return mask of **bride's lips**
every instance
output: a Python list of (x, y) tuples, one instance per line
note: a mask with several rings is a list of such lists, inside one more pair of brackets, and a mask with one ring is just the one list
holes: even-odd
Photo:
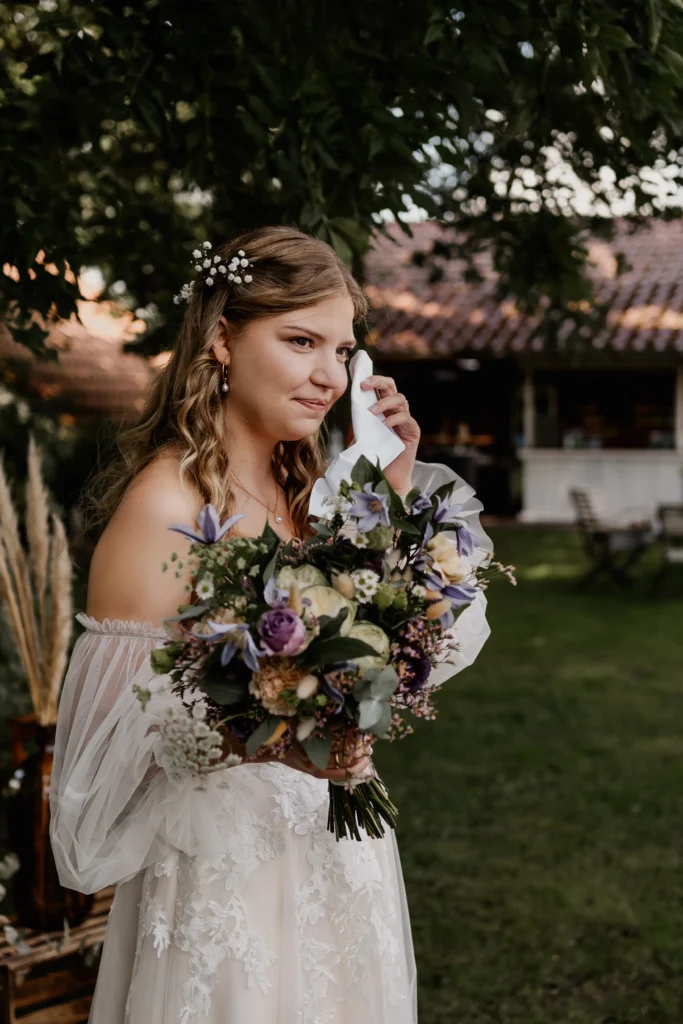
[(323, 412), (326, 410), (328, 403), (323, 400), (317, 400), (311, 399), (309, 400), (301, 398), (296, 398), (295, 400), (307, 408), (314, 411)]

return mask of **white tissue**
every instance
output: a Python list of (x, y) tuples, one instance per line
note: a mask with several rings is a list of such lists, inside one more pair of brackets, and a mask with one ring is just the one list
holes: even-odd
[(309, 515), (321, 516), (330, 511), (324, 500), (335, 495), (342, 479), (351, 480), (351, 469), (360, 456), (364, 455), (375, 465), (379, 458), (379, 465), (383, 469), (392, 462), (405, 450), (405, 446), (393, 429), (385, 425), (383, 413), (373, 414), (368, 409), (378, 400), (374, 389), (361, 390), (360, 383), (373, 373), (373, 363), (365, 350), (359, 350), (350, 361), (351, 387), (351, 413), (355, 442), (332, 460), (324, 476), (317, 480), (312, 490), (309, 506)]

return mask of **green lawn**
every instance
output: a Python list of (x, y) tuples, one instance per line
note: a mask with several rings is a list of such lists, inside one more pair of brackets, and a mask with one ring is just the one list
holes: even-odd
[(410, 906), (420, 982), (420, 1024), (575, 1024), (680, 1024), (683, 1019), (683, 569), (662, 597), (652, 601), (643, 585), (626, 595), (605, 584), (587, 594), (576, 590), (576, 579), (585, 567), (574, 535), (563, 531), (493, 530), (497, 558), (517, 565), (518, 588), (499, 580), (488, 592), (493, 633), (475, 665), (452, 680), (440, 693), (438, 720), (420, 725), (415, 736), (394, 745), (378, 744), (376, 760), (401, 811), (398, 836)]

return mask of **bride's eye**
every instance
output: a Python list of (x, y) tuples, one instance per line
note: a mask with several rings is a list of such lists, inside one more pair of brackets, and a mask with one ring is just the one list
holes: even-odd
[(345, 346), (338, 349), (338, 354), (341, 353), (344, 361), (347, 363), (354, 349), (349, 346)]
[(296, 344), (297, 342), (302, 341), (312, 346), (314, 345), (314, 341), (310, 338), (305, 336), (299, 336), (288, 339), (288, 340), (296, 345), (294, 346), (302, 349), (306, 346), (301, 346)]

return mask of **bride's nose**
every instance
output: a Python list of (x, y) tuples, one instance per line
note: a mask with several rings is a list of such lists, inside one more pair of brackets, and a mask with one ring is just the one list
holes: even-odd
[(315, 365), (310, 375), (311, 382), (318, 386), (336, 390), (345, 387), (346, 381), (346, 366), (340, 362), (336, 353), (329, 354), (321, 352), (316, 360)]

